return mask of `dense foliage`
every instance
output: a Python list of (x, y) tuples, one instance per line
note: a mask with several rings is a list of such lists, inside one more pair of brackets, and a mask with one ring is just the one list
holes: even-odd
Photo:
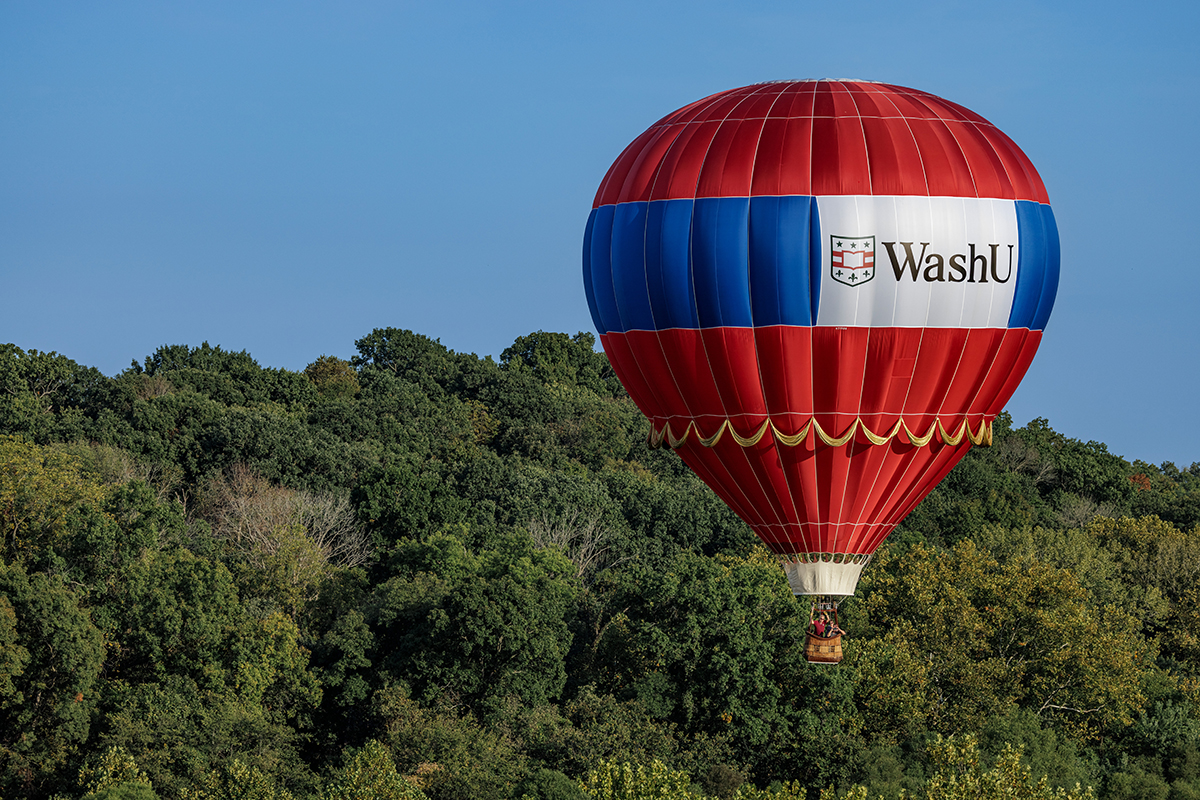
[(646, 448), (647, 423), (625, 395), (590, 334), (535, 333), (518, 339), (497, 361), (456, 352), (411, 331), (381, 328), (360, 339), (351, 361), (321, 355), (303, 373), (262, 367), (246, 352), (168, 345), (111, 379), (59, 355), (0, 344), (0, 797), (63, 798), (729, 798), (1081, 796), (1183, 800), (1200, 796), (1200, 468), (1127, 462), (1099, 443), (1070, 440), (1039, 419), (1018, 430), (1002, 415), (992, 448), (975, 448), (894, 534), (845, 608), (847, 660), (836, 669), (806, 664), (801, 653), (808, 608), (792, 597), (778, 567), (745, 526), (669, 451)]

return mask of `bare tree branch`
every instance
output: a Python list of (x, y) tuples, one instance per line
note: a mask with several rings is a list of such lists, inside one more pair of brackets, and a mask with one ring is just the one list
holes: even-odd
[(242, 464), (236, 464), (207, 486), (200, 514), (210, 522), (215, 533), (247, 552), (273, 555), (283, 541), (277, 532), (283, 528), (300, 525), (324, 562), (343, 567), (359, 566), (369, 560), (370, 550), (366, 534), (356, 519), (347, 497), (294, 490), (272, 484)]
[(583, 579), (605, 566), (611, 566), (628, 559), (611, 562), (608, 556), (610, 549), (611, 532), (602, 525), (598, 513), (585, 517), (577, 510), (573, 510), (556, 521), (545, 515), (528, 523), (528, 530), (536, 546), (543, 549), (554, 547), (564, 553), (576, 567), (576, 577)]

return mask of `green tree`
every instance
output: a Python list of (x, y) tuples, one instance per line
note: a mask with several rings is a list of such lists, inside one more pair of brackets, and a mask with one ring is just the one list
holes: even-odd
[(899, 619), (880, 637), (851, 638), (846, 640), (845, 647), (856, 674), (854, 684), (855, 704), (861, 715), (864, 733), (875, 746), (896, 744), (920, 733), (938, 715), (937, 694), (931, 685), (931, 665), (923, 652), (913, 622), (907, 619)]
[(159, 796), (149, 784), (136, 781), (132, 781), (112, 785), (105, 788), (96, 793), (84, 795), (83, 800), (159, 800)]
[(54, 352), (26, 351), (10, 343), (0, 345), (0, 433), (20, 433), (42, 443), (61, 437), (70, 438), (81, 434), (85, 421), (83, 407), (88, 406), (102, 390), (106, 380), (98, 370), (83, 367), (71, 360)]
[(308, 666), (308, 652), (300, 643), (300, 632), (293, 620), (278, 612), (255, 617), (240, 601), (232, 576), (225, 567), (185, 550), (153, 553), (128, 567), (119, 591), (113, 591), (109, 609), (117, 635), (108, 665), (110, 680), (101, 740), (107, 745), (122, 745), (136, 757), (160, 791), (172, 796), (218, 766), (237, 759), (300, 790), (309, 785), (313, 777), (298, 755), (299, 736), (321, 699), (320, 687)]
[(0, 695), (0, 790), (7, 795), (34, 796), (61, 777), (56, 772), (66, 765), (75, 748), (88, 738), (92, 711), (96, 707), (98, 682), (104, 657), (104, 640), (74, 591), (57, 576), (39, 573), (27, 574), (19, 564), (0, 564), (0, 636), (7, 673), (4, 677), (5, 692)]
[(1009, 746), (1022, 753), (1022, 763), (1028, 767), (1033, 780), (1039, 781), (1045, 778), (1052, 787), (1068, 790), (1077, 785), (1100, 786), (1098, 763), (1094, 752), (1052, 725), (1043, 725), (1044, 720), (1030, 709), (1013, 711), (1003, 716), (989, 719), (978, 733), (979, 749), (989, 763), (993, 763)]
[(321, 796), (322, 800), (425, 800), (426, 796), (415, 784), (406, 780), (398, 773), (393, 759), (387, 748), (374, 739), (367, 741), (364, 747), (349, 758), (345, 766), (337, 770), (323, 783)]
[(0, 702), (7, 704), (18, 692), (15, 681), (21, 676), (30, 659), (30, 652), (18, 642), (17, 617), (11, 601), (6, 597), (0, 597)]
[(534, 771), (518, 788), (517, 793), (523, 800), (585, 800), (585, 796), (579, 785), (560, 771), (543, 768)]
[(608, 591), (610, 608), (621, 609), (602, 625), (593, 666), (600, 685), (621, 698), (637, 699), (655, 718), (675, 723), (686, 736), (701, 734), (730, 742), (735, 760), (761, 763), (779, 742), (787, 740), (791, 725), (784, 691), (802, 691), (807, 667), (800, 656), (806, 620), (773, 558), (761, 550), (746, 559), (723, 555), (711, 559), (683, 550), (665, 573), (634, 567), (612, 577), (620, 585)]
[(569, 775), (582, 775), (599, 760), (645, 763), (658, 759), (677, 769), (699, 768), (709, 763), (708, 753), (702, 748), (682, 750), (687, 743), (678, 736), (674, 725), (653, 718), (637, 700), (620, 701), (611, 695), (597, 695), (594, 685), (580, 687), (563, 706), (542, 706), (531, 709), (521, 708), (505, 715), (497, 722), (513, 733), (520, 746), (532, 759)]
[(566, 682), (566, 659), (572, 643), (570, 620), (579, 587), (574, 567), (560, 552), (536, 549), (526, 535), (510, 535), (499, 542), (497, 548), (473, 553), (451, 534), (438, 534), (423, 542), (407, 542), (398, 547), (390, 562), (395, 575), (377, 588), (370, 602), (367, 616), (377, 643), (371, 659), (390, 679), (410, 685), (416, 697), (428, 701), (442, 695), (458, 695), (477, 709), (503, 697), (517, 696), (527, 705), (542, 705), (559, 697)]
[(303, 795), (315, 789), (316, 777), (300, 757), (301, 725), (274, 722), (261, 707), (256, 708), (232, 694), (201, 690), (188, 678), (169, 675), (159, 682), (128, 687), (115, 683), (109, 686), (105, 712), (100, 724), (99, 746), (120, 745), (134, 755), (155, 786), (165, 797), (178, 797), (185, 788), (201, 785), (212, 771), (237, 760)]
[(595, 337), (592, 333), (580, 332), (571, 338), (567, 334), (539, 331), (519, 338), (501, 353), (500, 363), (503, 368), (514, 371), (529, 371), (543, 384), (580, 385), (604, 397), (619, 397), (625, 394), (605, 356), (595, 351)]
[(455, 355), (437, 340), (407, 330), (392, 328), (377, 329), (354, 343), (359, 354), (352, 358), (350, 364), (361, 371), (368, 367), (392, 373), (397, 377), (416, 383), (428, 393), (435, 393), (451, 379), (454, 373)]
[(376, 465), (365, 470), (353, 495), (360, 519), (379, 533), (378, 540), (392, 542), (407, 538), (417, 538), (448, 524), (459, 522), (466, 513), (465, 505), (433, 465), (423, 469), (401, 461), (388, 466)]
[(527, 758), (503, 728), (485, 726), (471, 713), (448, 701), (426, 708), (410, 698), (399, 687), (389, 687), (376, 692), (373, 698), (372, 713), (379, 739), (393, 754), (397, 768), (432, 800), (473, 800), (480, 797), (495, 798), (509, 797), (528, 772)]

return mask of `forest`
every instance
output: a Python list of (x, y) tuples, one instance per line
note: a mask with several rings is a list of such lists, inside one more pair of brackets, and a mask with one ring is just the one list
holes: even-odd
[(250, 354), (209, 346), (166, 345), (112, 378), (57, 353), (0, 344), (0, 798), (351, 800), (738, 798), (752, 800), (997, 797), (1200, 799), (1200, 467), (1127, 461), (1099, 442), (1070, 439), (1039, 418), (1018, 429), (1002, 414), (991, 447), (975, 447), (890, 537), (843, 608), (846, 660), (837, 667), (807, 664), (802, 654), (808, 602), (792, 596), (776, 559), (671, 450), (647, 447), (649, 424), (626, 396), (591, 334), (531, 333), (494, 358), (456, 352), (411, 330), (385, 328), (358, 339), (350, 361), (322, 354), (302, 372), (261, 366)]

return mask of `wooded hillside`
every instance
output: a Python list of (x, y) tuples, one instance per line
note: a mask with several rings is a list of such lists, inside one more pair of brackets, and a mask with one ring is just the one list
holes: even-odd
[(641, 797), (636, 786), (678, 785), (669, 796), (816, 798), (820, 793), (951, 795), (947, 775), (1012, 779), (1039, 797), (1080, 784), (1103, 798), (1198, 798), (1200, 793), (1200, 467), (1152, 466), (1058, 434), (1042, 419), (1016, 430), (1005, 415), (996, 421), (994, 447), (976, 448), (893, 534), (845, 606), (846, 662), (835, 668), (807, 665), (801, 652), (809, 608), (790, 594), (781, 570), (744, 524), (668, 450), (647, 449), (648, 424), (624, 393), (590, 334), (535, 333), (517, 340), (497, 361), (451, 351), (421, 334), (384, 328), (359, 339), (351, 362), (321, 355), (303, 373), (260, 366), (248, 352), (167, 345), (111, 379), (64, 356), (0, 344), (0, 797), (494, 798)]

